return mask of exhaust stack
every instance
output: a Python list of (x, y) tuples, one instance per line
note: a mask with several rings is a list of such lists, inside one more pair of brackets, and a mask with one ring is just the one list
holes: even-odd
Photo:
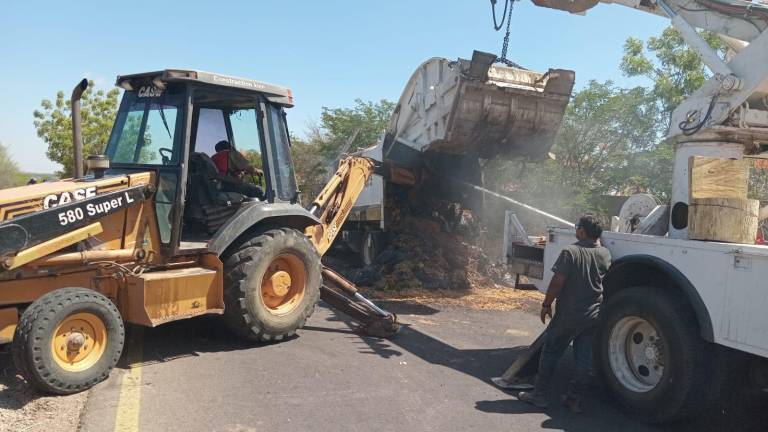
[(88, 87), (88, 80), (84, 78), (74, 87), (71, 97), (71, 109), (72, 123), (73, 139), (74, 159), (73, 163), (74, 167), (74, 179), (82, 179), (84, 176), (84, 169), (83, 146), (81, 123), (81, 105), (80, 100), (83, 93)]

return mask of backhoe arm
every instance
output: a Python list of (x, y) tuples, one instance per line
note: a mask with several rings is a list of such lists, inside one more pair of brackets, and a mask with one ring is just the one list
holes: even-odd
[(340, 161), (339, 166), (336, 172), (313, 202), (309, 211), (320, 219), (322, 225), (309, 226), (305, 231), (317, 249), (321, 256), (327, 252), (347, 218), (351, 209), (374, 171), (375, 167), (374, 161), (366, 157), (348, 156)]
[[(305, 232), (317, 249), (321, 256), (325, 254), (339, 233), (351, 210), (375, 169), (375, 162), (367, 157), (349, 156), (340, 161), (338, 169), (311, 205), (310, 212), (321, 220), (321, 224), (306, 228)], [(362, 330), (369, 335), (380, 337), (390, 337), (395, 335), (400, 328), (395, 315), (382, 309), (360, 294), (354, 284), (339, 274), (323, 266), (322, 275), (321, 298), (328, 304), (360, 324)]]

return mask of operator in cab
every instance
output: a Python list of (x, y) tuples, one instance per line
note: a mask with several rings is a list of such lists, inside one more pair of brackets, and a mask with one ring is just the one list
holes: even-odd
[[(577, 242), (564, 248), (561, 252), (552, 269), (554, 273), (543, 302), (540, 315), (542, 323), (546, 323), (547, 316), (552, 319), (545, 331), (545, 340), (542, 348), (534, 390), (530, 392), (520, 392), (517, 398), (541, 408), (548, 407), (548, 393), (557, 363), (572, 341), (575, 360), (575, 375), (566, 394), (561, 396), (560, 401), (572, 411), (581, 412), (582, 397), (590, 384), (592, 372), (592, 339), (597, 326), (603, 299), (603, 279), (607, 272), (611, 262), (610, 251), (602, 246), (599, 239), (603, 231), (600, 221), (594, 215), (583, 215), (576, 225), (576, 234)], [(552, 305), (556, 300), (554, 318)]]
[(211, 157), (219, 172), (227, 180), (222, 183), (223, 190), (230, 192), (235, 192), (250, 197), (263, 198), (263, 193), (261, 188), (254, 184), (248, 183), (243, 181), (242, 177), (246, 174), (258, 177), (260, 183), (264, 173), (259, 169), (254, 167), (241, 153), (232, 148), (231, 144), (226, 140), (221, 140), (215, 146), (216, 154)]

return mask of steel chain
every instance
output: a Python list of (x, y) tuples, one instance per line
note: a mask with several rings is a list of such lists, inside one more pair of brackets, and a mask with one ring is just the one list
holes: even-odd
[[(506, 16), (502, 16), (502, 23), (505, 18), (506, 20), (506, 24), (505, 35), (503, 39), (503, 44), (500, 56), (495, 60), (499, 63), (502, 63), (510, 67), (525, 69), (523, 67), (507, 58), (507, 54), (511, 29), (511, 18), (515, 0), (505, 0), (509, 3), (505, 6)], [(495, 14), (494, 12), (494, 25), (498, 30), (502, 26), (495, 26)], [(492, 1), (492, 6), (494, 6), (496, 2)]]

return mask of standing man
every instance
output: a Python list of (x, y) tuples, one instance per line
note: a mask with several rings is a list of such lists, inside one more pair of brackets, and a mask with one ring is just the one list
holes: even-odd
[[(560, 254), (552, 269), (554, 274), (548, 288), (542, 307), (540, 315), (542, 323), (546, 323), (546, 317), (551, 318), (551, 322), (547, 328), (533, 392), (520, 392), (517, 398), (545, 409), (548, 404), (547, 394), (558, 361), (569, 344), (573, 342), (576, 367), (575, 376), (571, 383), (568, 393), (562, 396), (561, 401), (573, 411), (581, 412), (581, 396), (590, 382), (592, 355), (592, 338), (598, 319), (603, 298), (602, 280), (610, 265), (611, 259), (609, 251), (601, 245), (599, 239), (603, 230), (600, 221), (593, 215), (583, 215), (576, 225), (577, 242), (564, 248)], [(552, 305), (556, 301), (556, 312), (552, 318)]]

